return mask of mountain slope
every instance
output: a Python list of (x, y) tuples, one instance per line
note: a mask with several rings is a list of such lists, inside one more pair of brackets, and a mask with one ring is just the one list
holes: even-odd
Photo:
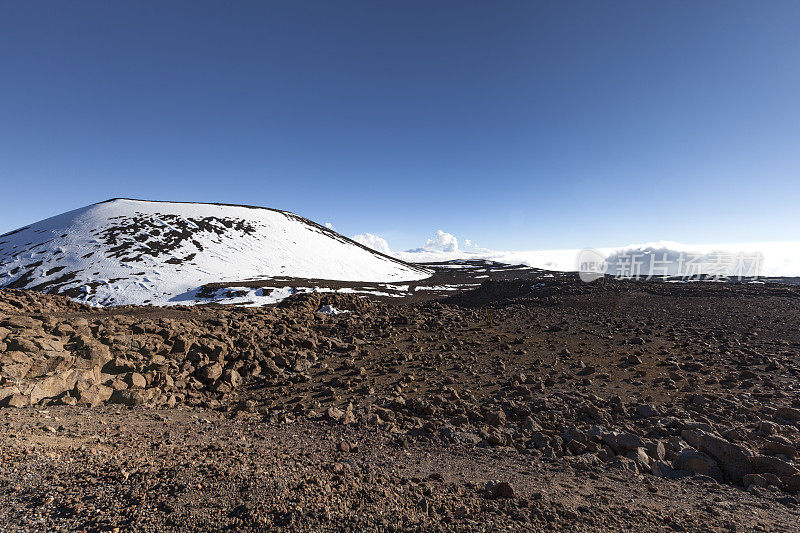
[(355, 281), (387, 282), (416, 280), (429, 277), (430, 271), (376, 252), (311, 221), (289, 212), (259, 207), (216, 204), (161, 202), (121, 199), (113, 199), (50, 218), (0, 236), (0, 287), (21, 288), (61, 294), (95, 305), (152, 304), (181, 303), (200, 286), (208, 283), (262, 279), (276, 276)]

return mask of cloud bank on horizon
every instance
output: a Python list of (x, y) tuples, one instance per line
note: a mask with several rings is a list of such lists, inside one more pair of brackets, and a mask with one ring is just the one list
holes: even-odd
[(372, 249), (387, 255), (394, 255), (390, 249), (387, 241), (383, 238), (370, 233), (365, 233), (352, 236), (351, 239), (359, 243)]
[[(656, 263), (659, 258), (668, 259), (674, 265), (685, 259), (706, 261), (721, 254), (741, 255), (760, 254), (758, 270), (755, 274), (762, 276), (800, 276), (800, 241), (760, 242), (725, 244), (690, 245), (672, 241), (659, 241), (615, 247), (597, 248), (597, 252), (608, 261), (614, 262), (618, 269), (620, 258), (634, 256), (643, 258), (645, 269)], [(579, 271), (579, 255), (583, 249), (535, 250), (497, 250), (481, 248), (466, 238), (463, 242), (467, 248), (460, 248), (458, 237), (439, 229), (422, 247), (403, 251), (392, 251), (386, 239), (370, 233), (352, 236), (353, 240), (380, 252), (410, 262), (432, 262), (462, 259), (482, 259), (512, 264), (524, 264), (532, 267), (560, 271)], [(721, 272), (722, 275), (734, 275), (739, 271), (732, 268), (729, 272)], [(668, 275), (676, 275), (673, 269)]]

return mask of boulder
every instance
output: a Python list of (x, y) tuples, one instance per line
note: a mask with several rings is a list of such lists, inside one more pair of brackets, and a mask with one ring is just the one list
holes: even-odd
[(640, 447), (633, 449), (629, 450), (626, 454), (627, 458), (637, 462), (640, 470), (644, 470), (649, 469), (650, 464), (651, 460), (644, 448)]
[(496, 498), (513, 499), (515, 496), (515, 491), (513, 487), (510, 483), (506, 482), (501, 482), (493, 486), (492, 493)]
[(103, 367), (103, 372), (114, 374), (118, 373), (131, 372), (136, 370), (135, 364), (131, 361), (122, 357), (115, 357)]
[(776, 457), (759, 455), (755, 455), (749, 458), (754, 472), (761, 474), (770, 473), (775, 475), (782, 479), (786, 478), (790, 478), (800, 472), (796, 467), (791, 464)]
[(265, 374), (269, 376), (278, 376), (283, 374), (283, 370), (277, 365), (274, 359), (268, 357), (263, 361), (262, 368)]
[(648, 418), (653, 417), (658, 415), (658, 413), (651, 405), (647, 404), (642, 404), (636, 407), (635, 412), (640, 416), (644, 418)]
[(190, 337), (181, 335), (174, 338), (173, 341), (171, 353), (178, 355), (186, 355), (194, 342), (194, 339)]
[(293, 370), (300, 373), (308, 371), (309, 368), (311, 368), (311, 363), (307, 358), (303, 357), (298, 357), (295, 361), (293, 366)]
[(142, 405), (145, 400), (144, 396), (141, 390), (115, 390), (110, 397), (111, 402), (131, 406)]
[(616, 456), (609, 463), (612, 468), (614, 468), (635, 473), (640, 473), (639, 464), (633, 460), (623, 456)]
[(620, 454), (620, 446), (618, 440), (619, 433), (615, 432), (609, 432), (605, 433), (602, 433), (600, 437), (601, 441), (616, 454)]
[(34, 364), (27, 376), (29, 378), (39, 377), (46, 374), (57, 372), (62, 372), (71, 368), (74, 368), (77, 358), (67, 351), (54, 352), (56, 351), (49, 351), (42, 354), (45, 359), (41, 359)]
[(5, 386), (0, 387), (0, 405), (4, 405), (10, 398), (20, 392), (16, 385), (11, 385)]
[(490, 425), (494, 427), (499, 427), (505, 425), (506, 420), (506, 416), (504, 411), (500, 410), (494, 410), (486, 413), (486, 422)]
[(646, 446), (647, 454), (654, 460), (659, 461), (663, 461), (666, 455), (666, 450), (663, 442), (659, 440), (656, 441), (648, 442)]
[(201, 379), (207, 382), (211, 382), (215, 381), (220, 378), (223, 372), (222, 366), (218, 362), (213, 364), (207, 365), (201, 369), (200, 374)]
[(234, 389), (239, 387), (242, 383), (242, 378), (240, 374), (236, 370), (232, 369), (228, 369), (223, 373), (222, 380), (230, 385)]
[(75, 330), (80, 330), (88, 327), (89, 323), (87, 319), (83, 318), (75, 318), (70, 321), (71, 326)]
[(761, 435), (770, 436), (779, 433), (779, 426), (772, 422), (764, 420), (759, 422), (758, 431)]
[(136, 372), (131, 372), (126, 374), (124, 379), (130, 389), (143, 389), (147, 387), (147, 381), (145, 377), (141, 374)]
[(786, 490), (790, 492), (800, 492), (800, 474), (795, 474), (785, 479), (786, 486)]
[(783, 442), (775, 440), (766, 440), (762, 447), (762, 453), (769, 455), (782, 455), (788, 458), (793, 458), (797, 456), (797, 450), (793, 445)]
[(2, 374), (16, 381), (21, 380), (26, 377), (32, 367), (33, 361), (27, 354), (17, 351), (11, 351), (3, 354), (0, 357), (1, 368)]
[(5, 339), (8, 351), (16, 351), (32, 353), (36, 353), (39, 351), (39, 347), (32, 341), (24, 337), (9, 337)]
[(30, 404), (30, 400), (27, 396), (20, 394), (14, 394), (5, 400), (8, 407), (21, 408), (26, 406)]
[(700, 451), (705, 453), (714, 458), (723, 474), (725, 481), (741, 485), (743, 482), (743, 476), (752, 473), (753, 469), (751, 465), (748, 452), (745, 448), (715, 436), (703, 432), (699, 437), (698, 442)]
[(714, 460), (709, 456), (704, 453), (690, 449), (685, 449), (678, 454), (674, 463), (675, 470), (686, 470), (694, 473), (708, 476), (720, 482), (724, 480), (722, 472)]
[(625, 451), (630, 450), (634, 450), (638, 448), (643, 448), (645, 444), (642, 439), (638, 436), (631, 433), (623, 433), (616, 436), (616, 441), (620, 449)]
[(699, 443), (700, 433), (693, 429), (683, 429), (681, 432), (681, 439), (692, 447), (697, 448), (699, 447)]
[(332, 406), (327, 409), (326, 415), (329, 420), (337, 422), (343, 420), (345, 413), (344, 411), (336, 407)]
[(110, 399), (114, 391), (112, 388), (104, 385), (96, 384), (79, 393), (79, 401), (92, 407), (95, 407), (102, 404)]
[(781, 407), (776, 410), (775, 415), (780, 418), (791, 421), (796, 422), (800, 421), (800, 409), (789, 407)]
[(665, 462), (661, 461), (653, 461), (651, 464), (651, 470), (654, 475), (660, 477), (667, 477), (673, 470), (672, 466)]
[(769, 484), (765, 477), (759, 474), (751, 473), (743, 476), (743, 486), (747, 488), (753, 485), (764, 488), (768, 486)]
[(82, 351), (82, 357), (76, 361), (76, 368), (83, 369), (89, 369), (95, 366), (102, 367), (112, 360), (112, 358), (109, 347), (93, 340), (89, 341), (85, 341)]
[(75, 391), (79, 393), (90, 388), (96, 384), (100, 383), (104, 377), (101, 372), (99, 367), (93, 367), (93, 369), (77, 371), (77, 376), (74, 388)]
[(74, 388), (77, 381), (78, 374), (76, 370), (72, 370), (65, 372), (49, 376), (33, 383), (29, 392), (31, 404), (35, 404), (44, 399), (57, 397), (65, 392)]
[(0, 326), (10, 329), (38, 329), (42, 327), (42, 322), (33, 318), (25, 316), (12, 316), (0, 321)]

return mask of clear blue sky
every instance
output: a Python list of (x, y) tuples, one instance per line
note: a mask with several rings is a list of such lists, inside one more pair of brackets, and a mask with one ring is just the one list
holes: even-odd
[(604, 2), (476, 1), (264, 1), (34, 2), (1, 0), (0, 19), (0, 233), (66, 210), (113, 197), (258, 204), (290, 210), (321, 222), (331, 221), (344, 234), (370, 232), (384, 235), (395, 250), (418, 246), (438, 228), (498, 250), (620, 245), (662, 239), (695, 243), (798, 239), (800, 223), (800, 1), (627, 1)]

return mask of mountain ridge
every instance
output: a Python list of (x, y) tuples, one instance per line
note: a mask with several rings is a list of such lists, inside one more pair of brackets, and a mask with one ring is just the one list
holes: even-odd
[(0, 287), (22, 288), (66, 295), (78, 301), (100, 305), (176, 303), (175, 298), (205, 283), (286, 276), (327, 278), (348, 281), (402, 281), (426, 278), (430, 271), (368, 248), (324, 226), (292, 212), (261, 206), (112, 198), (39, 221), (0, 236)]

